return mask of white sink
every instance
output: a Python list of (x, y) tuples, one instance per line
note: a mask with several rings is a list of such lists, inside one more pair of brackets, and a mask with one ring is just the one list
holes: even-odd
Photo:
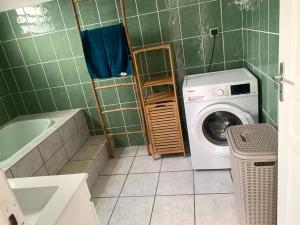
[(57, 186), (55, 187), (49, 187), (33, 188), (17, 189), (13, 189), (13, 193), (14, 193), (18, 203), (29, 225), (30, 224), (35, 224), (39, 217), (39, 216), (48, 203), (54, 195), (58, 188)]
[(74, 174), (72, 175), (49, 176), (41, 177), (28, 177), (24, 178), (8, 179), (10, 185), (28, 224), (29, 225), (55, 225), (59, 219), (72, 198), (81, 184), (86, 182), (87, 174)]

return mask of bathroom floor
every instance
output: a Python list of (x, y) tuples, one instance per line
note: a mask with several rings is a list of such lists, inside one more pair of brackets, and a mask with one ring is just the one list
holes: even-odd
[(93, 200), (101, 225), (222, 225), (238, 225), (234, 200), (233, 188), (231, 176), (229, 170), (199, 171), (193, 171), (190, 157), (176, 156), (153, 160), (152, 156), (148, 156), (145, 146), (139, 146), (120, 149), (116, 149), (115, 154), (115, 158), (109, 160), (106, 165), (93, 188), (92, 193)]

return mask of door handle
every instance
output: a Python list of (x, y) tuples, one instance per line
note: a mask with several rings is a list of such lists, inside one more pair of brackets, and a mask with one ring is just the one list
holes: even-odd
[(277, 75), (279, 76), (272, 77), (272, 79), (275, 83), (280, 84), (284, 84), (285, 83), (290, 85), (294, 85), (294, 83), (289, 80), (285, 79), (284, 79), (282, 75)]
[(280, 65), (279, 71), (279, 75), (274, 77), (272, 77), (272, 79), (275, 83), (279, 85), (279, 99), (282, 103), (284, 100), (284, 93), (283, 95), (284, 84), (294, 85), (294, 83), (286, 79), (285, 78), (285, 66), (284, 62), (281, 62)]
[(292, 85), (294, 85), (294, 83), (286, 79), (285, 80), (284, 74), (285, 76), (285, 66), (284, 62), (281, 62), (280, 65), (279, 71), (279, 75), (274, 77), (272, 77), (272, 79), (275, 83), (280, 84), (284, 84), (284, 83)]
[(281, 75), (277, 75), (279, 76), (272, 77), (272, 79), (275, 83), (279, 84), (283, 82), (282, 77)]

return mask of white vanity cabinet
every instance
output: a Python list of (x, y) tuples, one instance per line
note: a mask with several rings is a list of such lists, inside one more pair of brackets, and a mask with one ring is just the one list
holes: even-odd
[(80, 186), (72, 198), (55, 225), (100, 225), (94, 206), (94, 204), (90, 201), (91, 197), (89, 190), (87, 186), (86, 182), (85, 182), (80, 185)]
[(49, 176), (37, 177), (33, 177), (10, 179), (8, 180), (12, 190), (28, 224), (29, 225), (100, 225), (95, 210), (94, 205), (91, 201), (91, 196), (86, 182), (88, 175), (86, 174), (73, 174), (71, 175)]

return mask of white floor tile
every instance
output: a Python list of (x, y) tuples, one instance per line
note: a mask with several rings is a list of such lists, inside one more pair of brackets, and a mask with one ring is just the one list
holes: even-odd
[(118, 148), (114, 149), (114, 156), (117, 157), (131, 157), (129, 156), (133, 157), (135, 156), (137, 152), (139, 147), (137, 146), (134, 146), (130, 147)]
[(194, 196), (187, 195), (183, 196), (156, 196), (153, 212), (151, 221), (151, 225), (194, 225)]
[(118, 197), (121, 191), (126, 178), (126, 175), (114, 175), (112, 176), (99, 176), (99, 177), (92, 189), (92, 197)]
[(150, 221), (152, 207), (153, 205), (154, 197), (123, 197), (121, 198), (120, 198), (117, 204), (114, 212), (110, 221), (109, 225), (148, 225)]
[(165, 172), (160, 174), (160, 176), (158, 186), (157, 195), (171, 195), (190, 194), (194, 194), (193, 179), (193, 172), (191, 171), (184, 171), (180, 172)]
[(108, 161), (105, 166), (101, 172), (101, 175), (106, 175), (123, 174), (128, 174), (129, 171), (133, 160), (135, 158), (131, 157), (126, 157), (124, 158), (113, 158)]
[(151, 196), (155, 195), (158, 180), (159, 174), (157, 173), (151, 173), (147, 174), (131, 174), (128, 176), (122, 192), (120, 196)]
[(141, 157), (136, 157), (133, 163), (130, 173), (140, 173), (155, 172), (159, 172), (160, 170), (162, 160), (160, 159), (158, 159), (154, 160), (153, 157), (149, 156), (139, 156)]
[(195, 209), (196, 221), (196, 225), (239, 225), (236, 215), (236, 211), (234, 198), (234, 194), (219, 194), (217, 195), (196, 195), (195, 200)]
[(161, 166), (161, 171), (180, 171), (193, 170), (192, 167), (191, 159), (190, 157), (176, 156), (177, 157), (171, 156), (173, 157), (167, 157), (163, 158), (162, 167)]
[(96, 212), (100, 223), (102, 225), (107, 225), (112, 214), (116, 203), (117, 202), (117, 198), (95, 198), (93, 199), (92, 199), (94, 203)]
[(140, 145), (136, 156), (148, 156), (148, 153), (146, 145), (142, 145), (141, 147)]
[(233, 185), (229, 171), (225, 170), (213, 170), (211, 171), (196, 171), (194, 172), (195, 178), (194, 176), (195, 188), (195, 192), (196, 194), (217, 193), (233, 193)]

